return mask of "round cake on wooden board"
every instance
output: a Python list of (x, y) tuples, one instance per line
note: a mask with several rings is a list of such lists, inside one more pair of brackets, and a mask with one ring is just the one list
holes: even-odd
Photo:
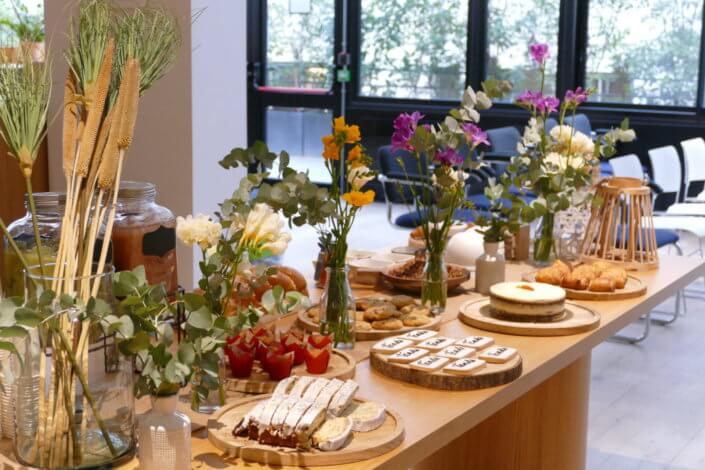
[(533, 282), (502, 282), (490, 287), (490, 306), (491, 314), (499, 318), (513, 321), (546, 322), (559, 320), (564, 314), (566, 293), (563, 288), (548, 284)]

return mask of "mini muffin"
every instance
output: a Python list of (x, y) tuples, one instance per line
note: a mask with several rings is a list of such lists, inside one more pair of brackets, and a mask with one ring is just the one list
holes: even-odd
[(401, 320), (394, 318), (389, 318), (389, 319), (373, 321), (372, 326), (373, 329), (382, 330), (397, 330), (402, 328), (405, 326)]
[(402, 323), (403, 321), (404, 326), (411, 327), (419, 327), (425, 325), (430, 322), (430, 318), (426, 315), (414, 314), (409, 314), (402, 318)]
[(411, 305), (415, 304), (415, 300), (413, 297), (406, 295), (396, 295), (391, 298), (391, 303), (398, 309)]

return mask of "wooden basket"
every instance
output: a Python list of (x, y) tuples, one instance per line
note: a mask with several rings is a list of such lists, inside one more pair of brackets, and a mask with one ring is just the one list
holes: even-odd
[(623, 177), (612, 177), (601, 181), (596, 187), (596, 196), (603, 202), (597, 207), (593, 207), (581, 249), (582, 260), (586, 262), (607, 261), (618, 264), (629, 270), (650, 270), (658, 267), (658, 257), (652, 209), (651, 191), (640, 179)]

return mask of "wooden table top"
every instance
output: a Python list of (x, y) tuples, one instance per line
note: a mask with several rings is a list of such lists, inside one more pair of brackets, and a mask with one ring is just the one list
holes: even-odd
[[(601, 324), (597, 329), (581, 334), (557, 337), (528, 337), (489, 333), (462, 324), (456, 317), (461, 303), (481, 296), (472, 292), (449, 297), (440, 332), (445, 335), (459, 338), (470, 335), (488, 335), (494, 337), (498, 344), (517, 348), (523, 358), (523, 373), (518, 379), (506, 385), (477, 391), (453, 392), (428, 389), (389, 379), (372, 370), (367, 359), (372, 342), (358, 342), (353, 355), (359, 360), (354, 379), (361, 385), (357, 396), (373, 399), (398, 412), (405, 421), (405, 438), (402, 445), (389, 453), (366, 461), (334, 467), (342, 469), (392, 469), (407, 468), (427, 457), (481, 422), (557, 372), (590, 352), (593, 348), (673, 295), (679, 290), (705, 274), (705, 260), (700, 258), (668, 256), (660, 258), (661, 264), (659, 270), (633, 273), (648, 285), (647, 295), (635, 299), (612, 301), (577, 301), (601, 313)], [(193, 434), (193, 469), (250, 468), (269, 468), (263, 465), (228, 458), (208, 442), (206, 431), (202, 430)], [(534, 268), (521, 264), (507, 264), (507, 280), (520, 280), (522, 274)], [(138, 465), (134, 460), (122, 468), (137, 469)], [(281, 321), (284, 326), (294, 320), (289, 318)]]

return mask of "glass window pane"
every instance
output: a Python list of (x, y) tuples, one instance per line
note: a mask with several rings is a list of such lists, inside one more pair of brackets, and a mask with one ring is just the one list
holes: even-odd
[(284, 0), (267, 0), (267, 51), (265, 84), (269, 86), (314, 89), (330, 89), (333, 78), (332, 71), (334, 39), (334, 0), (311, 0), (307, 2)]
[(299, 171), (309, 171), (309, 176), (313, 182), (330, 184), (330, 177), (325, 167), (325, 161), (321, 156), (323, 149), (321, 137), (331, 132), (332, 110), (328, 109), (313, 109), (269, 106), (266, 110), (266, 144), (274, 152), (285, 150), (291, 155), (290, 166)]
[(702, 16), (702, 0), (592, 0), (589, 5), (588, 42), (586, 72), (586, 85), (597, 88), (597, 92), (591, 99), (596, 101), (641, 104), (691, 106), (695, 105), (697, 89), (700, 39)]
[(423, 99), (458, 100), (465, 86), (466, 73), (465, 69), (466, 57), (468, 10), (469, 0), (361, 0), (361, 41), (360, 94), (366, 96)]
[(558, 40), (560, 0), (539, 0), (532, 2), (529, 9), (525, 0), (490, 0), (488, 4), (488, 58), (487, 77), (508, 80), (513, 84), (513, 92), (505, 97), (505, 101), (512, 101), (517, 95), (526, 90), (540, 90), (540, 75), (537, 66), (532, 60), (529, 53), (529, 46), (534, 43), (548, 43), (550, 55), (547, 61), (544, 94), (551, 95), (555, 94), (558, 50)]

